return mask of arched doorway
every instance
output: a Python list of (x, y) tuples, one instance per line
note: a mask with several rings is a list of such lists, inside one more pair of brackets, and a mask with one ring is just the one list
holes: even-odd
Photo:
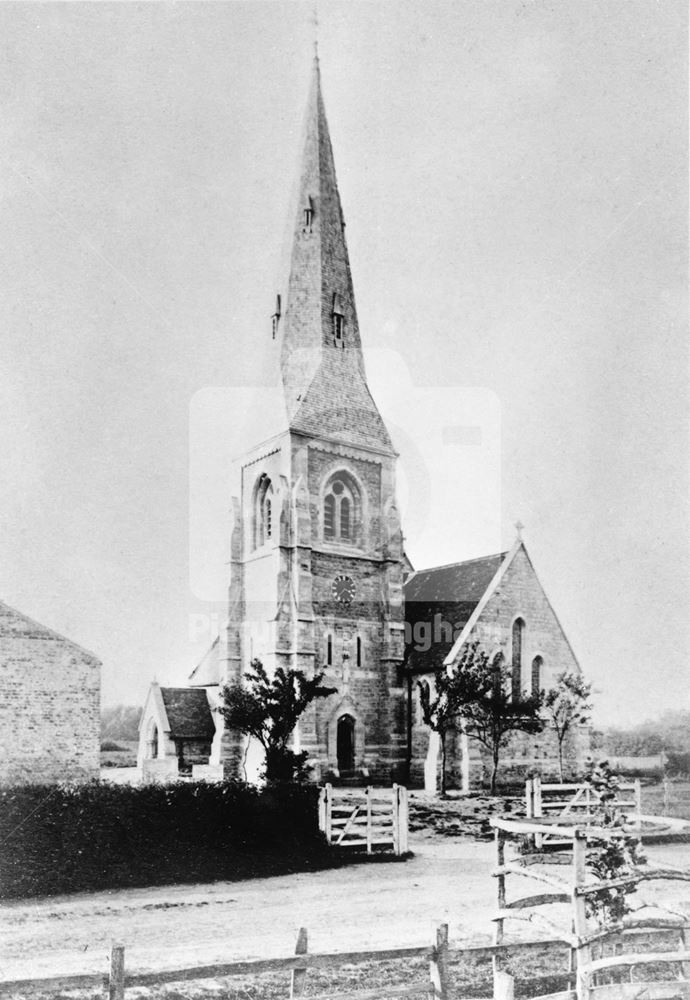
[(337, 765), (341, 777), (351, 775), (355, 768), (355, 720), (350, 714), (344, 714), (337, 721)]

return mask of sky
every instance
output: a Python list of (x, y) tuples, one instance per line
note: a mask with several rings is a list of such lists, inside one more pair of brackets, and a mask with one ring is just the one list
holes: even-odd
[[(596, 694), (596, 723), (625, 725), (689, 703), (687, 250), (687, 5), (673, 0), (398, 2), (320, 0), (318, 35), (323, 87), (345, 217), (357, 306), (371, 384), (399, 452), (406, 548), (418, 569), (509, 548), (519, 518), (533, 563)], [(182, 684), (222, 621), (233, 460), (243, 439), (262, 430), (251, 399), (269, 400), (273, 388), (262, 381), (310, 72), (314, 29), (311, 3), (0, 4), (0, 280), (2, 476), (0, 482), (0, 599), (82, 644), (103, 660), (103, 703), (141, 703), (151, 679)]]

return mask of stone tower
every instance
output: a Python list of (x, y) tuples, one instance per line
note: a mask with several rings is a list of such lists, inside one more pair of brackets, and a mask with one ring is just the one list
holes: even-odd
[[(395, 488), (396, 454), (367, 384), (334, 161), (321, 90), (319, 66), (315, 58), (305, 124), (287, 282), (277, 299), (270, 332), (282, 388), (282, 430), (246, 452), (241, 464), (241, 496), (235, 499), (228, 628), (221, 654), (221, 683), (240, 678), (256, 656), (270, 672), (278, 666), (301, 669), (310, 674), (321, 667), (337, 693), (315, 704), (300, 721), (295, 744), (310, 753), (314, 778), (360, 776), (386, 783), (403, 777), (405, 761), (405, 693), (401, 674), (404, 648), (403, 569), (405, 562)], [(222, 758), (227, 774), (236, 770), (243, 747), (235, 733), (223, 734)]]

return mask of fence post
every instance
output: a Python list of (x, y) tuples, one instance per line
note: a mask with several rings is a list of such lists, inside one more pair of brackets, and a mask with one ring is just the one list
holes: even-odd
[[(295, 967), (292, 972), (291, 977), (290, 997), (299, 996), (303, 994), (306, 986), (307, 968)], [(308, 950), (308, 936), (306, 928), (300, 926), (295, 949), (295, 955), (306, 955)]]
[(641, 782), (639, 778), (634, 781), (635, 814), (635, 826), (638, 838), (641, 840), (642, 822)]
[(319, 830), (325, 834), (326, 822), (326, 797), (325, 788), (321, 787), (319, 791), (318, 810), (318, 818)]
[(409, 816), (408, 801), (408, 789), (404, 786), (399, 786), (400, 806), (400, 846), (401, 854), (407, 853), (408, 849)]
[(664, 772), (663, 779), (663, 813), (666, 817), (670, 815), (670, 784), (668, 776)]
[(494, 1000), (514, 1000), (514, 979), (512, 975), (501, 971), (494, 971), (493, 994)]
[(448, 924), (441, 924), (437, 928), (436, 944), (431, 953), (430, 964), (430, 977), (431, 987), (429, 993), (430, 1000), (447, 1000), (448, 994)]
[(109, 991), (109, 1000), (124, 1000), (125, 986), (125, 950), (124, 945), (113, 943), (111, 947), (110, 960)]
[[(543, 817), (543, 811), (541, 781), (541, 777), (538, 775), (533, 778), (532, 785), (532, 803), (533, 817)], [(543, 834), (536, 834), (534, 839), (535, 849), (541, 850), (543, 843)]]
[[(497, 917), (494, 922), (494, 944), (499, 945), (503, 943), (504, 929), (504, 920), (502, 915), (505, 908), (506, 899), (505, 882), (505, 874), (501, 871), (505, 862), (505, 832), (497, 828), (494, 833), (496, 849), (497, 877)], [(501, 970), (501, 960), (496, 952), (492, 958), (492, 967), (495, 981)]]
[(591, 947), (583, 943), (587, 935), (586, 912), (586, 903), (585, 896), (579, 894), (578, 889), (585, 885), (586, 873), (586, 853), (587, 845), (585, 832), (576, 828), (574, 832), (573, 847), (573, 926), (576, 941), (577, 954), (576, 965), (577, 976), (576, 981), (577, 1000), (588, 1000), (590, 993), (590, 975), (587, 967), (591, 959)]
[(533, 817), (533, 783), (532, 779), (528, 778), (525, 783), (525, 802), (526, 816), (528, 819)]
[(365, 791), (366, 803), (366, 846), (367, 854), (371, 854), (373, 849), (372, 846), (372, 823), (373, 819), (372, 814), (372, 790), (371, 786), (367, 786)]
[(393, 848), (395, 856), (400, 856), (400, 827), (399, 804), (398, 785), (394, 783), (392, 787), (393, 832)]
[(327, 842), (330, 846), (332, 842), (332, 785), (328, 782), (325, 786), (325, 807), (324, 811), (325, 819), (325, 831)]

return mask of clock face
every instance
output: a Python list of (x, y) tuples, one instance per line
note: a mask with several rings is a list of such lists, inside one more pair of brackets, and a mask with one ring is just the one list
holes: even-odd
[(332, 584), (332, 592), (335, 599), (341, 603), (350, 604), (356, 595), (356, 587), (354, 582), (349, 576), (343, 575), (339, 575), (334, 580)]

